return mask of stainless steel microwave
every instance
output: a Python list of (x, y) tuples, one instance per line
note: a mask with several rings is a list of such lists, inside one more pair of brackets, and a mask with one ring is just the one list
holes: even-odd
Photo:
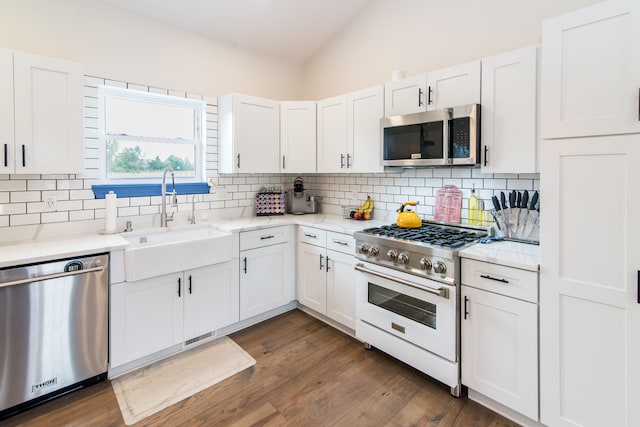
[(387, 117), (381, 119), (382, 133), (382, 165), (387, 166), (413, 167), (430, 166), (447, 166), (462, 165), (471, 166), (480, 164), (480, 104), (475, 104), (461, 106), (411, 114)]

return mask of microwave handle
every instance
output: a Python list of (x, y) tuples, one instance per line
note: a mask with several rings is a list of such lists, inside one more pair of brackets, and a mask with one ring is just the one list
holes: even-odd
[(453, 108), (444, 108), (443, 111), (444, 112), (443, 117), (443, 163), (446, 165), (452, 164), (452, 159), (449, 158), (449, 137), (450, 139), (449, 130), (449, 122), (452, 118), (453, 112)]

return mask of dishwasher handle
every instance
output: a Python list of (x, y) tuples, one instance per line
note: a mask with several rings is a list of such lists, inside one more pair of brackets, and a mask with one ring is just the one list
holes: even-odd
[(87, 273), (96, 272), (104, 270), (105, 266), (94, 267), (85, 269), (66, 272), (57, 273), (46, 275), (27, 278), (21, 279), (5, 282), (0, 283), (0, 288), (19, 285), (43, 281), (46, 280), (54, 279), (78, 275)]

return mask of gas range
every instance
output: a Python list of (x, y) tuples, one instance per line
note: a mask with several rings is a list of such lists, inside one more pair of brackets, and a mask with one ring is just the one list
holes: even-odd
[(488, 235), (487, 230), (483, 228), (456, 224), (423, 221), (422, 226), (414, 229), (402, 228), (396, 225), (392, 225), (370, 228), (354, 233), (356, 241), (356, 257), (362, 260), (449, 284), (456, 284), (458, 266), (457, 255), (458, 251), (474, 244), (481, 238)]

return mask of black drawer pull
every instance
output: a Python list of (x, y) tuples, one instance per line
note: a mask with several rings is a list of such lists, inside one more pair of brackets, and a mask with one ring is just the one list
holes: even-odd
[(189, 294), (192, 294), (192, 277), (193, 276), (189, 275)]
[(317, 239), (318, 237), (317, 235), (313, 234), (305, 233), (304, 236), (307, 237)]
[(4, 144), (4, 166), (7, 167), (8, 167), (8, 144)]
[(349, 246), (349, 243), (347, 242), (342, 241), (334, 239), (333, 242), (334, 243), (344, 246)]
[(22, 166), (25, 167), (26, 167), (26, 157), (25, 146), (23, 143), (22, 148)]
[(181, 278), (178, 278), (178, 297), (181, 297)]
[(260, 239), (262, 240), (271, 239), (275, 237), (274, 235), (270, 235), (268, 236), (262, 236)]
[(509, 281), (503, 278), (495, 278), (488, 275), (481, 275), (480, 277), (482, 278), (491, 280), (507, 284), (509, 283)]

